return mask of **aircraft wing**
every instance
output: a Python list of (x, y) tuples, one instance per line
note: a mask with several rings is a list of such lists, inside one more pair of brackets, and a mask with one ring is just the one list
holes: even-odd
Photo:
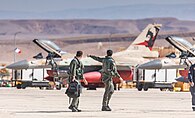
[(138, 69), (176, 69), (181, 68), (185, 68), (188, 66), (185, 64), (180, 64), (180, 58), (174, 59), (165, 58), (163, 59), (158, 59), (147, 62), (142, 64), (138, 66)]
[(117, 70), (131, 70), (132, 68), (132, 66), (128, 65), (117, 65)]
[(5, 68), (18, 70), (23, 69), (29, 69), (44, 68), (51, 68), (51, 65), (47, 65), (46, 63), (46, 59), (41, 59), (37, 60), (31, 61), (26, 60), (22, 60), (14, 63), (7, 66), (5, 66), (7, 67)]
[[(85, 71), (86, 72), (99, 71), (102, 69), (102, 65), (93, 65), (89, 66), (85, 66), (84, 72)], [(118, 71), (122, 71), (127, 70), (128, 71), (132, 69), (132, 66), (126, 65), (117, 65), (117, 69)]]
[[(46, 63), (50, 63), (45, 59), (41, 59), (37, 60), (30, 60), (32, 61), (25, 60), (19, 61), (15, 63), (8, 65), (6, 68), (19, 70), (24, 69), (30, 69), (47, 68), (51, 68), (51, 65)], [(102, 64), (96, 61), (91, 60), (94, 62), (92, 63), (83, 64), (85, 65), (85, 72), (96, 71), (98, 71), (102, 69)], [(57, 60), (56, 62), (59, 68), (60, 69), (64, 70), (68, 70), (68, 69), (70, 62), (73, 59), (65, 59), (61, 60)], [(117, 64), (117, 69), (120, 70), (131, 70), (132, 65), (131, 67), (129, 64)], [(86, 60), (84, 60), (84, 63), (86, 63)]]

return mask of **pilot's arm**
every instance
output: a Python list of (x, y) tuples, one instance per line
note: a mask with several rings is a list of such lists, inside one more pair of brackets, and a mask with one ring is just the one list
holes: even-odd
[(90, 57), (95, 60), (100, 62), (104, 62), (103, 61), (104, 58), (102, 58), (92, 55), (88, 55), (88, 57)]
[(117, 71), (116, 65), (114, 61), (115, 60), (109, 60), (109, 63), (107, 63), (108, 65), (107, 64), (110, 74), (111, 75), (115, 77), (120, 78), (120, 76), (118, 72)]
[(121, 85), (119, 86), (122, 86), (123, 80), (117, 70), (117, 68), (115, 62), (111, 62), (110, 67), (111, 70), (114, 75), (118, 78), (119, 78)]
[(75, 80), (76, 74), (76, 70), (77, 64), (75, 60), (72, 60), (70, 64), (70, 74), (72, 81)]

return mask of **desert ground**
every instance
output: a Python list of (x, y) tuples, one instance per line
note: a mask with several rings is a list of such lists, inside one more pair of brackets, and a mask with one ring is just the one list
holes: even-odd
[(37, 88), (29, 88), (21, 90), (17, 90), (16, 88), (0, 88), (0, 96), (1, 100), (0, 109), (0, 117), (3, 118), (48, 118), (62, 118), (66, 117), (75, 118), (85, 118), (89, 117), (98, 118), (131, 118), (176, 118), (194, 118), (195, 113), (191, 109), (191, 96), (189, 92), (179, 92), (161, 91), (158, 89), (150, 89), (147, 92), (143, 91), (139, 92), (135, 89), (122, 89), (119, 91), (115, 91), (111, 100), (110, 106), (113, 110), (110, 112), (101, 112), (101, 106), (102, 96), (104, 91), (103, 87), (96, 90), (87, 90), (83, 89), (83, 93), (80, 98), (80, 108), (83, 112), (71, 112), (68, 108), (69, 104), (68, 101), (68, 97), (64, 94), (65, 88), (59, 91), (57, 90), (40, 90)]

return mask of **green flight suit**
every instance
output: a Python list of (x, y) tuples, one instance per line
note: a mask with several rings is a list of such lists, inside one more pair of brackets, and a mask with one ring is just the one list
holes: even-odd
[[(71, 62), (69, 68), (70, 68), (69, 75), (69, 81), (72, 81), (73, 77), (74, 75), (75, 77), (75, 78), (78, 82), (80, 85), (80, 80), (82, 80), (83, 79), (84, 67), (81, 61), (79, 60), (75, 57)], [(79, 102), (79, 97), (74, 97), (71, 103), (71, 106), (73, 106), (77, 108), (78, 108)]]
[(98, 57), (90, 55), (91, 58), (102, 63), (103, 63), (102, 68), (102, 82), (103, 82), (105, 86), (105, 90), (102, 103), (102, 106), (108, 106), (110, 100), (113, 93), (114, 93), (114, 90), (113, 79), (111, 78), (116, 77), (120, 78), (120, 76), (118, 72), (117, 71), (116, 65), (114, 59), (110, 56), (106, 56), (103, 58)]

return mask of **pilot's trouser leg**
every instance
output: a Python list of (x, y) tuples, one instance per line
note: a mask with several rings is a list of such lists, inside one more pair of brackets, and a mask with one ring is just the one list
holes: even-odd
[(113, 93), (114, 93), (114, 86), (113, 81), (111, 81), (110, 86), (110, 88), (108, 96), (107, 107), (109, 104), (109, 102)]
[(78, 108), (79, 102), (79, 97), (73, 97), (75, 98), (71, 98), (73, 99), (71, 103), (71, 106)]
[(114, 87), (113, 82), (109, 80), (110, 81), (108, 81), (104, 83), (105, 85), (105, 90), (102, 103), (102, 106), (108, 106), (109, 102), (114, 91)]
[(191, 87), (190, 86), (190, 90), (192, 97), (192, 108), (195, 112), (195, 86)]

